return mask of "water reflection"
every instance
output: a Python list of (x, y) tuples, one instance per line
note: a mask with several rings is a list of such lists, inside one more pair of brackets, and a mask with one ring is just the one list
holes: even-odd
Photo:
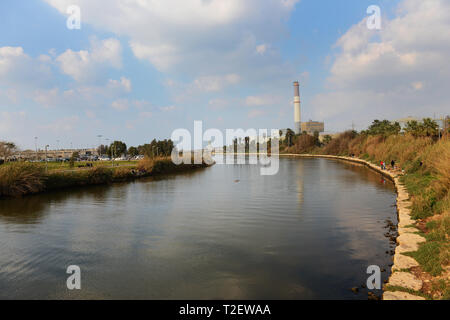
[[(392, 183), (380, 181), (380, 176), (362, 167), (323, 159), (280, 159), (280, 170), (276, 176), (261, 176), (257, 165), (222, 165), (186, 174), (135, 181), (137, 182), (68, 190), (0, 202), (0, 298), (64, 298), (102, 299), (106, 298), (165, 299), (252, 299), (367, 298), (362, 289), (360, 295), (355, 295), (348, 289), (366, 282), (366, 265), (377, 264), (386, 269), (391, 260), (385, 253), (390, 243), (383, 236), (383, 221), (387, 218), (394, 219), (395, 211), (391, 206), (395, 199)], [(83, 290), (69, 293), (65, 287), (65, 269), (70, 263), (82, 267)]]

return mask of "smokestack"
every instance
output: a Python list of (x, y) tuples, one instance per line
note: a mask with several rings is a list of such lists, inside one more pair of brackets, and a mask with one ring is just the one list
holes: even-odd
[(294, 85), (294, 130), (295, 134), (300, 134), (301, 132), (301, 122), (300, 103), (300, 99), (299, 82), (295, 80)]

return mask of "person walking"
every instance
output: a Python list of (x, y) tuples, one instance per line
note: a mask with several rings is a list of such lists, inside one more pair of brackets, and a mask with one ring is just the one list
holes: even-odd
[(395, 167), (395, 160), (391, 160), (391, 166), (393, 170)]
[(383, 161), (380, 161), (380, 167), (382, 171), (383, 169)]

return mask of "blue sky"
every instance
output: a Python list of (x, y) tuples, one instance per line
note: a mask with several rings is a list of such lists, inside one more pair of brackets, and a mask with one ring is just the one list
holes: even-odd
[[(443, 0), (418, 1), (328, 0), (188, 0), (146, 1), (30, 0), (25, 1), (3, 0), (0, 5), (0, 139), (13, 140), (22, 148), (34, 148), (34, 136), (38, 137), (38, 146), (91, 147), (98, 144), (97, 135), (135, 145), (169, 137), (175, 128), (192, 129), (194, 120), (202, 120), (204, 128), (293, 128), (292, 81), (301, 81), (302, 118), (325, 121), (326, 131), (336, 132), (350, 128), (353, 121), (360, 130), (376, 118), (396, 119), (408, 116), (440, 116), (449, 113), (449, 97), (444, 85), (450, 79), (448, 63), (443, 66), (449, 51), (449, 3)], [(365, 23), (367, 6), (375, 4), (381, 8), (382, 30), (368, 30)], [(66, 8), (73, 3), (81, 8), (81, 30), (68, 30)]]

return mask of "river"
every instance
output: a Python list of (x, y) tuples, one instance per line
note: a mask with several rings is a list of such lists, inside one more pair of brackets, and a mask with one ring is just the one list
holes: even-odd
[[(74, 189), (0, 201), (0, 298), (5, 299), (333, 299), (367, 299), (367, 290), (362, 288), (356, 294), (349, 289), (366, 283), (368, 265), (378, 265), (382, 270), (382, 281), (388, 278), (392, 257), (388, 252), (394, 247), (385, 236), (387, 218), (396, 224), (395, 195), (394, 185), (366, 167), (337, 160), (281, 158), (278, 175), (261, 176), (257, 165), (217, 165), (190, 173), (139, 180), (134, 182)], [(81, 270), (81, 290), (68, 290), (66, 285), (68, 265), (78, 265)]]

